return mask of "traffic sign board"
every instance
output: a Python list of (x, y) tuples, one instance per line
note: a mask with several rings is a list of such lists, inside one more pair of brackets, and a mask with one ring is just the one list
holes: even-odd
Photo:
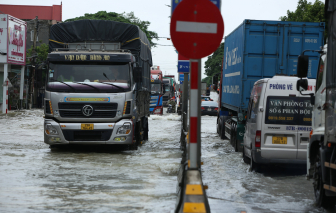
[(224, 33), (224, 22), (219, 10), (215, 5), (208, 0), (184, 0), (176, 8), (172, 16), (170, 30), (172, 41), (175, 47), (179, 53), (186, 57), (194, 59), (199, 59), (213, 53), (219, 46)]
[[(172, 0), (171, 8), (172, 8), (171, 13), (172, 15), (174, 11), (177, 6), (182, 0)], [(210, 0), (211, 2), (215, 4), (218, 9), (221, 10), (221, 0)]]

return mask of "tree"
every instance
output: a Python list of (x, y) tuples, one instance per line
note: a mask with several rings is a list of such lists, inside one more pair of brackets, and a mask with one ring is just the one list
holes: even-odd
[(209, 86), (212, 82), (212, 76), (216, 74), (220, 74), (221, 73), (222, 65), (224, 54), (224, 43), (221, 43), (217, 50), (210, 56), (209, 55), (207, 61), (205, 61), (205, 67), (204, 65), (205, 71), (205, 73), (204, 74), (209, 76), (201, 80), (204, 82), (208, 82), (207, 83)]
[[(49, 45), (42, 43), (41, 45), (36, 47), (36, 54), (37, 54), (35, 62), (36, 64), (40, 64), (46, 61), (49, 49)], [(32, 56), (33, 48), (32, 46), (27, 52), (27, 56), (26, 54), (28, 60), (27, 61), (26, 59), (27, 64), (31, 64), (30, 60), (29, 60)]]
[[(326, 21), (324, 14), (324, 8), (325, 6), (323, 2), (319, 0), (315, 0), (314, 4), (310, 3), (312, 2), (307, 2), (307, 0), (299, 0), (298, 3), (297, 9), (293, 12), (287, 10), (287, 16), (281, 16), (280, 19), (282, 21), (287, 21), (308, 22), (327, 22)], [(327, 23), (326, 23), (325, 32), (325, 39), (327, 35)]]
[(113, 12), (99, 11), (98, 13), (92, 14), (85, 13), (84, 16), (77, 17), (75, 18), (65, 20), (64, 22), (65, 22), (88, 19), (95, 20), (108, 20), (126, 23), (135, 25), (139, 27), (146, 35), (152, 47), (156, 47), (156, 43), (153, 42), (153, 39), (158, 39), (158, 35), (156, 32), (148, 30), (150, 23), (149, 21), (141, 21), (139, 18), (135, 17), (133, 12), (120, 14)]

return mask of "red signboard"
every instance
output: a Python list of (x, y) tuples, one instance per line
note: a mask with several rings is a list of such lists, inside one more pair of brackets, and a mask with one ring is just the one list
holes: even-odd
[(175, 47), (180, 54), (188, 58), (195, 59), (199, 59), (209, 55), (215, 51), (219, 46), (222, 40), (224, 32), (224, 23), (220, 12), (216, 6), (209, 0), (183, 0), (176, 8), (172, 16), (170, 30), (172, 41)]

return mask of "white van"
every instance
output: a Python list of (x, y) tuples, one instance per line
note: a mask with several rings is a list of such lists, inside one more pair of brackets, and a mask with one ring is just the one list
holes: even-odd
[[(311, 130), (312, 112), (312, 107), (309, 95), (302, 95), (296, 90), (297, 77), (281, 76), (276, 76), (272, 78), (262, 79), (256, 81), (252, 90), (249, 103), (245, 129), (243, 155), (244, 163), (251, 163), (251, 170), (257, 169), (259, 164), (280, 163), (306, 163), (306, 152), (309, 141), (309, 134)], [(308, 91), (315, 91), (315, 79), (308, 79)]]

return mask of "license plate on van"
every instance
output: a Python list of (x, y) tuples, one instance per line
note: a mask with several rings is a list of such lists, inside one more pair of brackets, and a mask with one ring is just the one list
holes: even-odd
[(287, 137), (283, 137), (273, 136), (272, 139), (272, 144), (287, 144)]
[(93, 130), (94, 128), (94, 124), (81, 124), (81, 130)]

